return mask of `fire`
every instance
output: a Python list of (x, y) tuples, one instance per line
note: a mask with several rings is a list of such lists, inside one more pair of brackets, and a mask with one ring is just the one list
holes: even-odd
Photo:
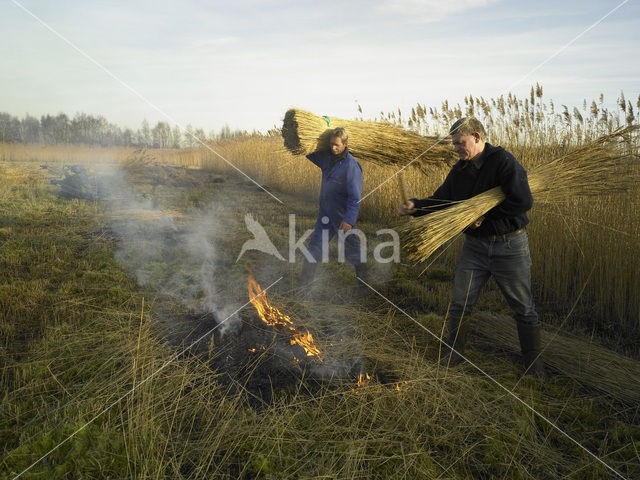
[(248, 272), (248, 289), (250, 300), (262, 321), (266, 324), (278, 330), (287, 332), (291, 336), (290, 345), (298, 345), (304, 349), (307, 357), (315, 357), (321, 360), (321, 352), (315, 344), (314, 340), (310, 332), (298, 330), (294, 325), (289, 316), (279, 311), (279, 309), (269, 303), (266, 294), (254, 279), (250, 270)]
[(360, 373), (358, 377), (357, 386), (362, 386), (368, 383), (371, 379), (370, 375), (367, 373)]

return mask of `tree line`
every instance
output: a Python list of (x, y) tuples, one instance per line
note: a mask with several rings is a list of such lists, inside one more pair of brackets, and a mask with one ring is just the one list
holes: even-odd
[(183, 131), (177, 125), (172, 128), (168, 122), (159, 121), (153, 128), (145, 118), (137, 130), (122, 128), (110, 122), (103, 116), (95, 116), (79, 112), (72, 118), (63, 112), (55, 116), (47, 114), (37, 118), (27, 114), (21, 119), (3, 111), (0, 115), (0, 143), (80, 144), (108, 147), (115, 146), (130, 146), (150, 148), (186, 148), (198, 146), (200, 140), (204, 142), (236, 138), (251, 135), (245, 130), (232, 130), (227, 124), (218, 131), (212, 131), (207, 135), (202, 128), (195, 128), (189, 125)]

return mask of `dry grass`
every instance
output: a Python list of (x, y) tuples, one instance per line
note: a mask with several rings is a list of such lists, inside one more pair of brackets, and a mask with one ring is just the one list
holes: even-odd
[[(346, 383), (317, 385), (303, 381), (286, 391), (275, 391), (272, 402), (253, 409), (242, 392), (226, 390), (201, 358), (179, 358), (53, 452), (22, 478), (248, 478), (461, 478), (553, 479), (563, 477), (603, 478), (608, 471), (525, 408), (478, 375), (465, 369), (441, 371), (435, 361), (437, 349), (424, 331), (392, 309), (375, 313), (354, 306), (309, 302), (304, 305), (285, 305), (286, 310), (308, 310), (308, 327), (314, 332), (327, 323), (352, 326), (354, 334), (334, 343), (339, 350), (365, 356), (374, 380), (361, 387)], [(56, 198), (38, 175), (37, 163), (29, 167), (1, 164), (0, 219), (3, 225), (11, 221), (12, 230), (2, 231), (0, 296), (2, 457), (2, 479), (14, 477), (163, 365), (175, 354), (157, 335), (158, 313), (148, 291), (143, 309), (141, 292), (113, 260), (113, 242), (96, 234), (103, 227), (98, 206), (93, 203)], [(633, 447), (638, 428), (562, 377), (544, 386), (527, 378), (517, 384), (518, 370), (508, 362), (490, 365), (518, 395), (630, 478), (639, 473), (640, 461)], [(432, 314), (419, 320), (434, 331), (441, 331), (442, 318)], [(224, 273), (226, 282), (247, 281), (243, 268)], [(398, 380), (384, 384), (374, 375), (385, 370)], [(325, 350), (332, 345), (322, 337)], [(212, 355), (225, 354), (212, 347)], [(479, 358), (487, 364), (496, 359)]]
[[(543, 332), (542, 339), (543, 350), (541, 357), (553, 370), (601, 392), (617, 401), (631, 405), (640, 405), (640, 362), (618, 354), (595, 343), (586, 343), (584, 339), (571, 338), (556, 331), (552, 333), (551, 328)], [(499, 345), (518, 353), (520, 348), (514, 320), (509, 316), (485, 312), (474, 314), (473, 328), (486, 338), (492, 346)]]

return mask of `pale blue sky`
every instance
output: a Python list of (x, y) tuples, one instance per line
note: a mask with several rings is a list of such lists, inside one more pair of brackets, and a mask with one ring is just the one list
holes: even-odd
[[(522, 77), (623, 1), (572, 1), (464, 0), (449, 2), (432, 0), (320, 1), (141, 1), (17, 1), (180, 123), (203, 127), (208, 131), (228, 123), (233, 128), (265, 130), (280, 123), (286, 109), (296, 106), (321, 114), (351, 118), (356, 115), (356, 99), (368, 117), (382, 110), (409, 109), (418, 102), (438, 107), (444, 99), (457, 104), (469, 93), (487, 98), (511, 91), (523, 96), (536, 81), (543, 85), (546, 98), (558, 104), (579, 105), (604, 93), (606, 102), (613, 105), (621, 90), (635, 103), (640, 92), (640, 1), (631, 0), (526, 79)], [(0, 110), (19, 116), (82, 112), (105, 115), (112, 122), (137, 129), (144, 117), (152, 123), (166, 119), (70, 47), (9, 0), (0, 1), (0, 57)]]

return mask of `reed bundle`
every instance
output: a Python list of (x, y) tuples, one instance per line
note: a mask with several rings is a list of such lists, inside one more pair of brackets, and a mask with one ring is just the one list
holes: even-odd
[[(541, 357), (546, 365), (556, 371), (592, 388), (600, 391), (618, 400), (634, 406), (640, 404), (640, 363), (596, 344), (579, 339), (542, 332), (542, 351)], [(483, 337), (487, 338), (492, 348), (497, 344), (505, 346), (509, 350), (516, 351), (520, 350), (515, 324), (512, 318), (507, 316), (488, 312), (478, 312), (474, 317), (473, 329)]]
[(332, 117), (324, 117), (299, 109), (291, 109), (286, 112), (283, 123), (282, 132), (285, 147), (295, 155), (304, 155), (329, 148), (329, 138), (331, 130), (337, 127), (344, 127), (349, 135), (349, 151), (359, 160), (371, 162), (381, 165), (391, 165), (402, 167), (415, 160), (412, 164), (421, 169), (428, 165), (453, 165), (456, 157), (449, 146), (438, 142), (438, 137), (425, 137), (388, 123), (359, 120), (348, 120)]
[[(638, 178), (630, 174), (630, 167), (637, 158), (630, 147), (629, 140), (632, 135), (640, 126), (633, 126), (618, 130), (587, 145), (574, 149), (566, 155), (531, 170), (529, 177), (529, 184), (536, 203), (557, 203), (564, 202), (577, 196), (596, 196), (618, 191), (625, 191), (637, 184)], [(417, 261), (425, 261), (443, 244), (459, 235), (472, 223), (488, 211), (503, 201), (506, 197), (500, 187), (496, 187), (463, 201), (451, 202), (451, 206), (418, 218), (401, 228), (410, 259)]]

